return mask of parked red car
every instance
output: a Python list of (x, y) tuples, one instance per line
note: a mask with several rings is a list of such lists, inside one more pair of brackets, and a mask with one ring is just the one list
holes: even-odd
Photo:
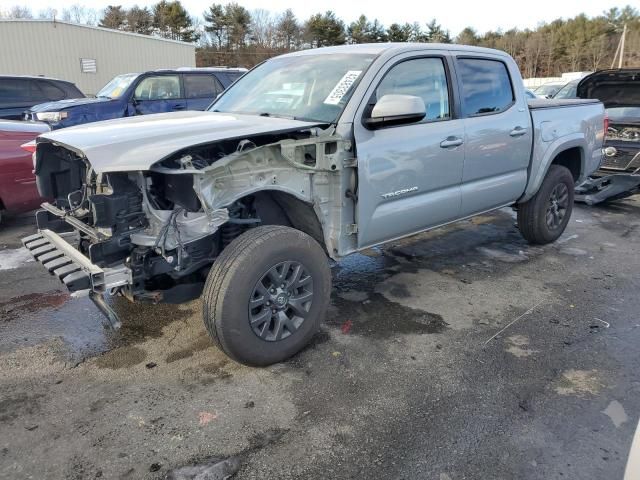
[(32, 141), (40, 134), (50, 130), (48, 124), (4, 120), (0, 122), (0, 216), (5, 213), (20, 213), (38, 208), (43, 201), (38, 193), (33, 168), (32, 153), (21, 146)]

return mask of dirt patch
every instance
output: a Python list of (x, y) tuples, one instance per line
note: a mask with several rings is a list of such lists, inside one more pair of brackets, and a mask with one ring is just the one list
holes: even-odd
[(19, 417), (36, 413), (39, 409), (39, 404), (42, 394), (30, 395), (26, 393), (21, 393), (16, 395), (6, 397), (0, 400), (0, 423), (5, 423), (10, 422)]
[(208, 335), (204, 335), (197, 339), (194, 343), (187, 347), (170, 353), (166, 358), (166, 363), (171, 363), (183, 359), (191, 357), (197, 352), (212, 347), (212, 341)]
[(539, 351), (528, 348), (530, 341), (528, 337), (521, 335), (514, 335), (508, 338), (504, 341), (507, 345), (506, 351), (511, 354), (519, 358), (527, 357), (533, 355)]
[(597, 370), (578, 370), (572, 369), (563, 372), (560, 378), (555, 383), (555, 391), (561, 395), (568, 395), (583, 396), (586, 394), (597, 395), (604, 386), (600, 374)]
[(484, 277), (473, 281), (461, 281), (449, 275), (426, 269), (422, 269), (417, 273), (400, 273), (377, 285), (375, 290), (392, 303), (442, 319), (453, 329), (465, 329), (473, 326), (474, 320), (484, 323), (492, 323), (514, 309), (528, 309), (548, 296), (541, 285), (530, 279), (509, 277), (499, 278)]
[(140, 348), (132, 346), (118, 348), (107, 353), (96, 359), (96, 365), (100, 368), (112, 369), (112, 370), (132, 367), (143, 362), (147, 356), (145, 351)]

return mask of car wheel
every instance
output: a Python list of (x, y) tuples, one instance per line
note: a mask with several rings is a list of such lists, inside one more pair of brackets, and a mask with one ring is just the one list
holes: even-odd
[(572, 211), (574, 200), (574, 181), (571, 172), (565, 167), (552, 164), (538, 191), (531, 199), (518, 206), (517, 222), (519, 230), (525, 239), (533, 244), (546, 244), (555, 241), (564, 231), (569, 221)]
[(203, 318), (208, 331), (215, 343), (231, 358), (246, 365), (255, 366), (265, 366), (285, 360), (299, 351), (309, 342), (318, 329), (329, 302), (331, 286), (331, 276), (327, 258), (321, 246), (307, 234), (289, 227), (279, 226), (262, 226), (250, 230), (241, 235), (228, 245), (214, 263), (208, 275), (203, 294)]

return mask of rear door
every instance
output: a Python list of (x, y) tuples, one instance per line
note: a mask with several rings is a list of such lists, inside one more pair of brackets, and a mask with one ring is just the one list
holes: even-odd
[[(453, 111), (455, 89), (451, 88), (453, 84), (448, 58), (445, 51), (430, 51), (428, 55), (418, 55), (414, 52), (400, 55), (389, 61), (374, 80), (365, 97), (368, 101), (357, 110), (354, 126), (358, 163), (358, 201), (357, 205), (358, 247), (366, 247), (442, 224), (457, 218), (460, 208), (460, 184), (462, 176), (464, 156), (464, 124)], [(401, 94), (419, 96), (424, 100), (427, 116), (419, 122), (370, 130), (362, 124), (363, 115), (385, 94)]]
[(137, 115), (168, 112), (187, 109), (186, 101), (183, 94), (179, 74), (170, 74), (168, 75), (151, 75), (143, 77), (139, 80), (132, 97), (133, 109)]
[(211, 74), (183, 74), (183, 79), (186, 102), (188, 110), (205, 110), (223, 90), (223, 88), (219, 81)]
[(456, 70), (461, 92), (461, 105), (465, 131), (465, 156), (462, 183), (462, 194), (461, 217), (467, 216), (509, 204), (521, 196), (525, 189), (532, 145), (531, 121), (525, 98), (517, 98), (514, 83), (505, 59), (501, 56), (473, 55), (466, 52), (456, 57)]

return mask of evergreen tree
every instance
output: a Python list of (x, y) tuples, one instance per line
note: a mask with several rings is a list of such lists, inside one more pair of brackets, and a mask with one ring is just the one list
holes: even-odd
[(104, 10), (103, 15), (99, 23), (100, 27), (119, 30), (124, 28), (126, 17), (126, 13), (120, 5), (112, 6), (114, 5), (108, 5)]

